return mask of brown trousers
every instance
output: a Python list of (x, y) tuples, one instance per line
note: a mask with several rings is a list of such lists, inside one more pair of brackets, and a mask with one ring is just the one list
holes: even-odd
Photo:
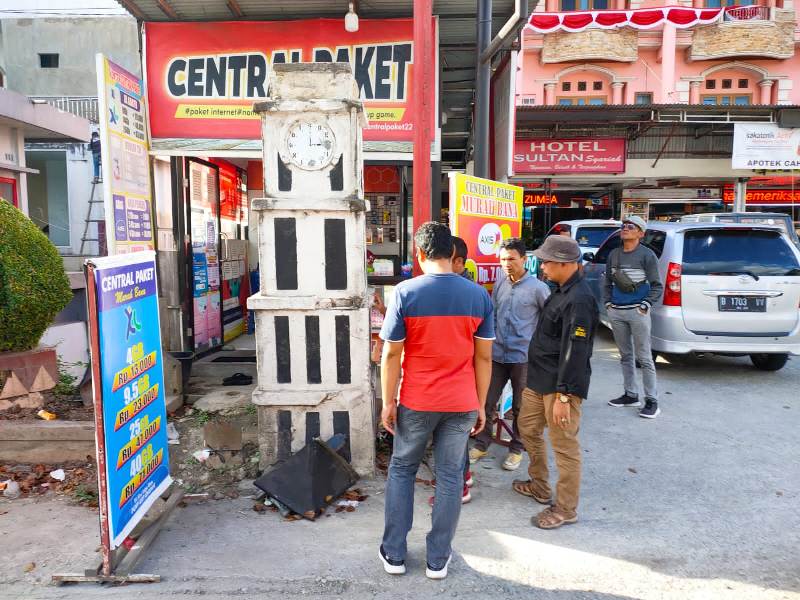
[(519, 433), (530, 459), (529, 476), (538, 492), (545, 496), (551, 496), (546, 448), (543, 434), (546, 426), (549, 431), (549, 436), (559, 474), (555, 506), (570, 515), (575, 515), (579, 497), (582, 459), (578, 436), (581, 412), (581, 399), (576, 396), (570, 396), (570, 424), (565, 430), (553, 421), (553, 405), (558, 401), (555, 393), (542, 395), (526, 387), (522, 394), (522, 401), (518, 421)]

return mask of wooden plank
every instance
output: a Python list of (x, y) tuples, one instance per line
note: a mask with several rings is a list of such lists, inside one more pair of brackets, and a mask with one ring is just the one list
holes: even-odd
[(137, 539), (135, 544), (123, 558), (115, 570), (115, 575), (129, 576), (136, 564), (141, 558), (148, 548), (153, 543), (161, 529), (172, 512), (178, 504), (183, 499), (184, 491), (180, 488), (174, 487), (172, 492), (167, 501), (162, 514), (154, 523), (147, 528), (141, 536)]
[(99, 574), (95, 575), (79, 574), (54, 574), (51, 581), (57, 585), (61, 585), (65, 583), (115, 583), (119, 584), (126, 583), (157, 583), (161, 581), (160, 575), (148, 574), (116, 575), (111, 574), (107, 576)]

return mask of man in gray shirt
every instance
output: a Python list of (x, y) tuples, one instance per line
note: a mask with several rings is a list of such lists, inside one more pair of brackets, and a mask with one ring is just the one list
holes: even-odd
[(609, 401), (609, 405), (615, 407), (640, 407), (635, 367), (637, 360), (642, 368), (645, 404), (638, 414), (644, 418), (656, 418), (660, 412), (658, 405), (656, 372), (651, 352), (651, 306), (662, 298), (663, 289), (658, 270), (658, 260), (653, 251), (641, 244), (646, 228), (645, 220), (637, 216), (631, 216), (623, 221), (620, 235), (622, 246), (611, 251), (607, 259), (604, 293), (604, 300), (616, 344), (620, 352), (624, 383), (624, 395)]
[(513, 420), (513, 433), (508, 455), (502, 464), (505, 470), (516, 470), (521, 463), (524, 446), (519, 437), (517, 424), (522, 392), (526, 384), (528, 348), (539, 318), (540, 311), (550, 293), (549, 287), (527, 271), (525, 267), (526, 247), (520, 238), (508, 238), (501, 243), (500, 260), (503, 273), (495, 283), (492, 295), (494, 310), (496, 340), (493, 345), (492, 374), (486, 400), (486, 426), (476, 438), (475, 446), (470, 452), (470, 462), (474, 463), (487, 455), (489, 446), (493, 440), (490, 426), (497, 411), (497, 406), (506, 383), (510, 380), (513, 394), (512, 408)]

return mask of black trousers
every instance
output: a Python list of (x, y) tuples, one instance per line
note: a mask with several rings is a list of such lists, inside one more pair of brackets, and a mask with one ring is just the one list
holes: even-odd
[(519, 437), (517, 422), (521, 404), (522, 391), (526, 386), (527, 363), (500, 363), (493, 360), (491, 378), (485, 406), (486, 418), (486, 425), (482, 432), (476, 436), (475, 447), (485, 451), (493, 441), (492, 436), (494, 429), (492, 425), (503, 389), (510, 379), (513, 395), (512, 407), (513, 421), (513, 433), (509, 448), (511, 452), (520, 453), (524, 450), (524, 446)]

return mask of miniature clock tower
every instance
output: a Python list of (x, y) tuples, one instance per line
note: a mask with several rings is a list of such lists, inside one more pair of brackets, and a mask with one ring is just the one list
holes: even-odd
[(361, 129), (366, 122), (350, 65), (338, 63), (274, 64), (267, 100), (255, 104), (254, 110), (261, 115), (265, 196), (252, 202), (251, 208), (258, 231), (260, 290), (248, 299), (248, 308), (255, 312), (258, 379), (252, 402), (258, 406), (261, 460), (262, 468), (289, 457), (317, 436), (325, 440), (337, 432), (347, 435), (346, 450), (356, 471), (364, 475), (373, 473), (375, 422), (369, 362), (370, 333), (366, 284), (365, 207), (362, 185), (362, 152)]

